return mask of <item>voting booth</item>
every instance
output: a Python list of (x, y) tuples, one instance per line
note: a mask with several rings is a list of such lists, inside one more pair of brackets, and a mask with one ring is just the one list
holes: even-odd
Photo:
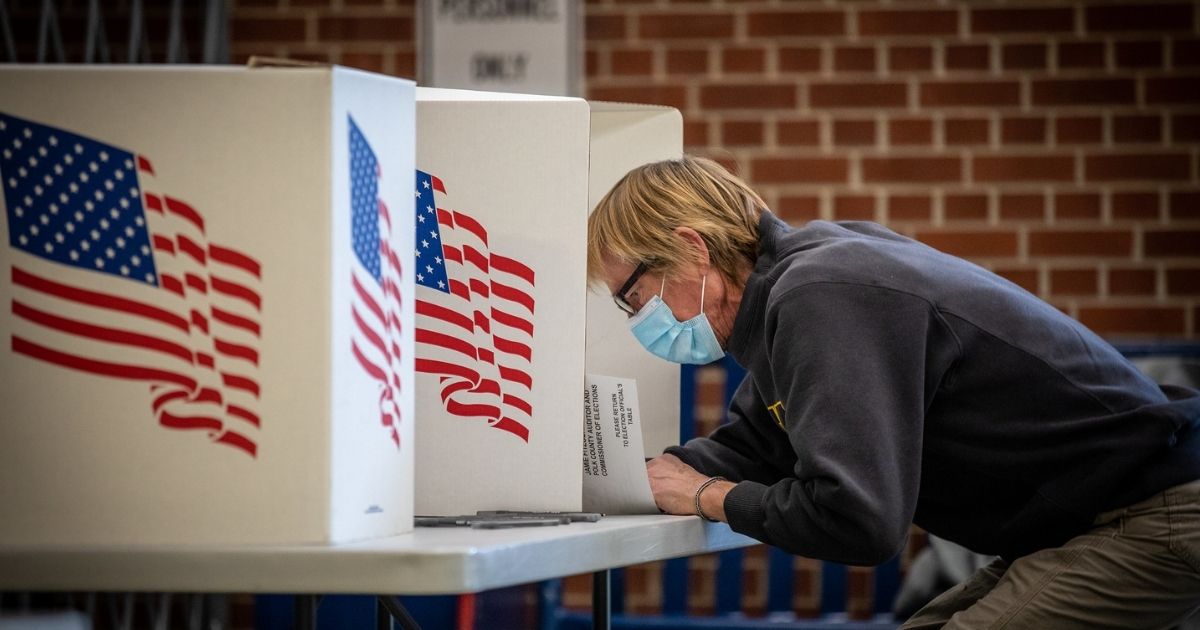
[[(572, 98), (417, 88), (416, 384), (417, 514), (430, 515), (470, 514), (480, 510), (578, 511), (582, 506), (583, 390), (585, 369), (646, 380), (644, 401), (654, 401), (655, 449), (678, 440), (678, 367), (650, 357), (612, 317), (623, 319), (609, 299), (606, 313), (586, 285), (586, 217), (592, 205), (624, 172), (640, 163), (681, 154), (681, 119), (674, 109), (592, 103)], [(585, 349), (585, 336), (594, 319), (612, 331), (608, 349)]]
[(6, 237), (0, 258), (0, 401), (0, 542), (5, 544), (170, 545), (338, 542), (400, 533), (412, 527), (414, 439), (413, 364), (414, 85), (408, 81), (335, 67), (304, 68), (8, 66), (0, 69), (0, 229)]

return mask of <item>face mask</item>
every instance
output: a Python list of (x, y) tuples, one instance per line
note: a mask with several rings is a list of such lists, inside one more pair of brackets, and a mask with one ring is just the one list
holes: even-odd
[[(636, 338), (649, 352), (668, 361), (685, 364), (706, 364), (721, 359), (725, 354), (718, 342), (711, 326), (703, 311), (698, 315), (684, 322), (679, 322), (660, 296), (656, 294), (629, 322), (629, 327)], [(701, 304), (702, 309), (706, 278), (702, 281)]]

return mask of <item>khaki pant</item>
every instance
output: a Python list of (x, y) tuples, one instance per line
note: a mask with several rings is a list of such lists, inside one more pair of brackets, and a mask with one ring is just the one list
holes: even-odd
[(1071, 539), (1061, 547), (1042, 550), (1008, 563), (998, 559), (925, 606), (903, 625), (901, 630), (950, 629), (1137, 629), (1171, 628), (1200, 608), (1200, 480), (1168, 489), (1144, 501), (1097, 516), (1091, 531)]

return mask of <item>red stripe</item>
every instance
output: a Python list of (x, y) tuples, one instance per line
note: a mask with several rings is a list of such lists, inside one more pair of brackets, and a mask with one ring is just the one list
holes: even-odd
[(352, 286), (359, 298), (364, 302), (367, 307), (375, 316), (378, 321), (385, 322), (387, 319), (382, 309), (373, 298), (365, 289), (359, 281), (356, 273), (352, 272)]
[(431, 176), (431, 180), (433, 189), (444, 194), (446, 193), (444, 186), (442, 182), (439, 178), (435, 176)]
[(260, 419), (257, 414), (236, 405), (227, 405), (226, 410), (230, 415), (246, 421), (260, 428), (261, 424)]
[(497, 350), (505, 353), (519, 356), (523, 358), (527, 361), (531, 361), (531, 348), (527, 345), (505, 339), (499, 336), (493, 335), (493, 339), (494, 345)]
[(492, 427), (509, 432), (528, 443), (528, 429), (521, 423), (507, 417), (503, 417)]
[(221, 375), (223, 384), (228, 387), (242, 390), (252, 394), (255, 398), (259, 398), (260, 392), (259, 385), (255, 381), (248, 377), (221, 372)]
[(175, 314), (153, 306), (125, 298), (87, 290), (58, 283), (32, 274), (14, 266), (11, 275), (12, 283), (68, 300), (156, 320), (185, 332), (189, 331), (187, 320)]
[(139, 154), (137, 157), (138, 161), (138, 169), (148, 173), (154, 176), (154, 170), (149, 160)]
[(415, 335), (415, 342), (438, 346), (461, 353), (473, 360), (477, 359), (475, 346), (467, 342), (452, 336), (429, 330), (418, 328)]
[(534, 332), (534, 327), (532, 322), (492, 307), (490, 315), (493, 320), (503, 325), (521, 330), (532, 337)]
[(501, 378), (508, 381), (520, 384), (531, 390), (532, 388), (532, 379), (530, 375), (520, 370), (502, 365), (498, 366)]
[(175, 276), (164, 274), (160, 274), (160, 285), (165, 289), (184, 298), (185, 294), (183, 283)]
[(415, 303), (415, 311), (417, 315), (429, 317), (455, 325), (469, 332), (473, 331), (473, 325), (471, 319), (454, 310), (423, 300), (417, 300)]
[(251, 319), (227, 312), (216, 307), (211, 307), (211, 314), (212, 318), (224, 324), (243, 329), (257, 336), (261, 335), (261, 329), (259, 324)]
[(207, 265), (207, 256), (203, 248), (186, 236), (177, 233), (176, 239), (180, 252), (187, 254), (202, 266)]
[(443, 244), (443, 256), (446, 261), (453, 261), (462, 264), (463, 262), (462, 252), (453, 246)]
[(444, 405), (446, 409), (450, 414), (461, 417), (479, 417), (491, 420), (497, 419), (500, 415), (499, 408), (493, 405), (475, 404), (471, 404), (461, 403), (456, 400), (444, 397)]
[(219, 390), (209, 387), (203, 387), (196, 395), (189, 400), (196, 402), (209, 402), (223, 405), (223, 402), (221, 394)]
[(256, 260), (247, 255), (232, 249), (210, 244), (209, 247), (209, 254), (213, 260), (230, 266), (237, 267), (253, 275), (257, 278), (261, 278), (261, 264)]
[(216, 351), (228, 356), (244, 359), (252, 363), (257, 367), (259, 360), (259, 354), (254, 348), (247, 346), (226, 341), (219, 338), (214, 338), (213, 343)]
[(437, 216), (439, 225), (445, 226), (450, 228), (454, 228), (454, 214), (441, 208), (437, 208)]
[(196, 363), (201, 366), (211, 369), (215, 366), (214, 357), (208, 353), (196, 352)]
[(390, 215), (387, 207), (383, 200), (379, 199), (377, 204), (378, 208), (378, 213), (380, 217), (384, 220), (385, 224), (390, 231), (391, 225)]
[(168, 428), (186, 430), (204, 429), (215, 432), (222, 428), (222, 423), (218, 420), (213, 418), (201, 416), (178, 416), (168, 411), (162, 411), (158, 418), (161, 425)]
[(360, 331), (367, 339), (386, 359), (388, 353), (380, 336), (363, 320), (356, 307), (352, 306), (352, 317)]
[(483, 348), (478, 349), (479, 355), (479, 361), (491, 365), (495, 365), (495, 356), (493, 352)]
[(261, 299), (256, 292), (240, 284), (214, 276), (210, 277), (211, 288), (215, 291), (222, 293), (229, 296), (241, 299), (254, 306), (256, 310), (261, 310)]
[(490, 321), (485, 314), (478, 310), (475, 310), (473, 314), (475, 327), (485, 333), (491, 333), (490, 326)]
[(132, 347), (143, 348), (174, 356), (190, 364), (193, 360), (191, 351), (182, 345), (152, 336), (112, 328), (104, 327), (65, 318), (39, 310), (14, 300), (11, 306), (14, 315), (49, 328), (79, 336)]
[(487, 257), (476, 249), (468, 245), (463, 245), (463, 251), (464, 259), (472, 264), (484, 273), (489, 273), (489, 265)]
[(192, 273), (185, 273), (184, 277), (186, 285), (197, 292), (204, 294), (207, 294), (208, 290), (208, 286), (204, 279), (199, 276)]
[(478, 379), (479, 376), (477, 372), (462, 365), (429, 359), (418, 358), (415, 360), (414, 371), (421, 373), (455, 376), (473, 382)]
[(457, 226), (470, 232), (474, 235), (486, 246), (488, 242), (487, 232), (480, 223), (471, 217), (460, 212), (455, 211), (454, 214), (454, 221)]
[(252, 456), (256, 457), (257, 449), (256, 444), (244, 436), (234, 432), (226, 430), (216, 441), (216, 442), (228, 445), (246, 452)]
[(199, 229), (202, 234), (205, 231), (204, 220), (196, 210), (186, 203), (168, 196), (164, 196), (166, 204), (167, 210), (187, 220), (192, 223)]
[(450, 280), (450, 292), (462, 299), (469, 301), (470, 299), (470, 292), (466, 285), (460, 281), (456, 280)]
[(394, 270), (398, 277), (403, 277), (401, 263), (395, 252), (382, 241), (384, 247), (385, 257), (390, 264), (391, 268)]
[(494, 295), (509, 301), (518, 303), (525, 307), (532, 315), (534, 312), (534, 301), (531, 296), (517, 289), (494, 281), (491, 281), (491, 288)]
[(193, 309), (190, 313), (191, 323), (199, 329), (205, 334), (209, 334), (208, 321), (199, 311)]
[(472, 292), (485, 298), (489, 297), (489, 288), (482, 280), (475, 278), (470, 278), (470, 288)]
[(506, 273), (520, 277), (531, 285), (535, 285), (535, 275), (533, 270), (529, 267), (513, 259), (492, 253), (490, 257), (490, 261), (493, 268)]
[(185, 390), (173, 390), (165, 393), (156, 398), (152, 403), (152, 410), (156, 413), (165, 404), (173, 400), (180, 398), (186, 398), (189, 393)]
[(144, 201), (146, 208), (161, 215), (164, 214), (162, 202), (159, 196), (148, 193), (144, 193)]
[(356, 341), (352, 340), (352, 353), (366, 372), (376, 380), (382, 382), (386, 382), (387, 378), (382, 369), (381, 369), (365, 357), (359, 348)]
[(161, 235), (155, 234), (153, 237), (153, 242), (155, 250), (165, 251), (174, 255), (176, 250), (175, 246), (173, 241), (166, 237)]
[(527, 415), (532, 416), (532, 406), (523, 399), (506, 393), (503, 397), (503, 402), (508, 405), (521, 410)]
[(133, 380), (173, 382), (189, 389), (195, 388), (196, 382), (187, 376), (157, 369), (106, 362), (88, 359), (48, 348), (13, 335), (11, 348), (15, 352), (64, 367), (100, 375)]

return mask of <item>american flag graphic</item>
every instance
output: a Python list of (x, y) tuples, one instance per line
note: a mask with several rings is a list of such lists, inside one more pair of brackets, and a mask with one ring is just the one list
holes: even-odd
[[(11, 259), (12, 352), (34, 359), (103, 377), (148, 382), (150, 412), (160, 425), (169, 429), (202, 431), (214, 442), (257, 456), (259, 368), (261, 265), (248, 255), (208, 240), (203, 216), (187, 203), (160, 191), (151, 162), (145, 157), (71, 132), (0, 113), (0, 179), (3, 185)], [(31, 257), (57, 263), (52, 272)]]
[(417, 170), (416, 247), (416, 372), (439, 375), (440, 396), (447, 412), (457, 417), (482, 419), (495, 428), (510, 433), (528, 442), (533, 410), (530, 402), (533, 383), (531, 378), (535, 276), (533, 270), (517, 260), (490, 252), (486, 228), (465, 212), (444, 208), (446, 189), (440, 179)]
[(352, 236), (351, 245), (355, 254), (352, 272), (353, 297), (351, 310), (354, 323), (351, 352), (362, 367), (380, 386), (379, 408), (381, 424), (388, 430), (395, 445), (400, 446), (399, 424), (401, 420), (398, 402), (401, 390), (401, 326), (400, 313), (402, 301), (400, 290), (401, 267), (397, 254), (391, 249), (388, 238), (392, 232), (392, 221), (387, 206), (379, 197), (379, 181), (382, 171), (375, 153), (353, 118), (348, 116)]

